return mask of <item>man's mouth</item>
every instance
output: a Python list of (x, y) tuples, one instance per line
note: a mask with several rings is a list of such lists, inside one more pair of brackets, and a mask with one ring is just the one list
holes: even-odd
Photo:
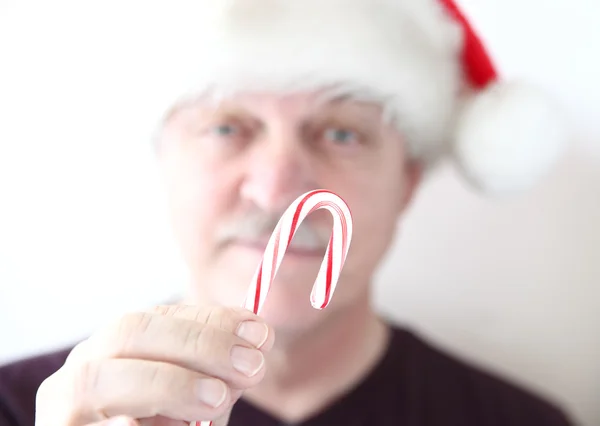
[[(285, 250), (287, 255), (303, 257), (316, 257), (323, 258), (326, 248), (324, 247), (313, 245), (308, 245), (294, 244), (293, 240), (289, 247)], [(235, 240), (234, 244), (244, 248), (254, 250), (263, 254), (268, 244), (268, 240)], [(280, 246), (280, 249), (285, 249), (285, 247)]]

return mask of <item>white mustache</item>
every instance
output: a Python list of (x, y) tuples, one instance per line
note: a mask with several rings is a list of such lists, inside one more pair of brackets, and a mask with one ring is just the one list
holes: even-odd
[[(252, 212), (238, 219), (225, 224), (220, 230), (218, 234), (218, 239), (219, 243), (224, 244), (237, 240), (252, 242), (266, 245), (279, 220), (279, 217), (261, 212)], [(317, 250), (326, 248), (330, 238), (331, 232), (330, 228), (326, 230), (307, 221), (303, 221), (297, 229), (291, 242), (289, 247), (294, 249), (307, 250)]]

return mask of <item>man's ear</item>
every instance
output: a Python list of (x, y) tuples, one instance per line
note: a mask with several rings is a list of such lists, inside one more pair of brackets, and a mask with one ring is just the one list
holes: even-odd
[(410, 160), (407, 164), (403, 175), (404, 183), (404, 193), (401, 202), (399, 214), (402, 214), (408, 207), (412, 201), (422, 180), (423, 172), (423, 165), (418, 161)]

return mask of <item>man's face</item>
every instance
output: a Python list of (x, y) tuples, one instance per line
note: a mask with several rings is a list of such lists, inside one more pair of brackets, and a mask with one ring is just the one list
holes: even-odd
[(303, 222), (288, 250), (261, 314), (276, 327), (291, 329), (309, 327), (325, 315), (364, 300), (368, 295), (371, 277), (393, 237), (398, 216), (403, 210), (417, 181), (415, 167), (407, 164), (402, 136), (382, 121), (381, 111), (376, 105), (350, 100), (325, 101), (315, 93), (280, 96), (273, 94), (240, 94), (219, 103), (197, 101), (179, 105), (166, 120), (159, 146), (159, 158), (166, 182), (175, 235), (192, 273), (196, 303), (239, 306), (243, 301), (271, 233), (282, 213), (299, 195), (314, 189), (327, 189), (339, 194), (348, 204), (353, 214), (354, 234), (348, 257), (330, 307), (322, 312), (314, 310), (309, 304), (309, 294), (321, 263), (331, 230), (331, 214), (323, 209), (315, 212)]

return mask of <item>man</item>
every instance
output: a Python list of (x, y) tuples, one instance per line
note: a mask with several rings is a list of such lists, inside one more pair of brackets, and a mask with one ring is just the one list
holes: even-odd
[[(524, 85), (500, 82), (481, 44), (453, 2), (437, 0), (234, 0), (198, 3), (183, 13), (175, 3), (165, 14), (176, 12), (179, 27), (169, 48), (181, 77), (167, 82), (169, 100), (153, 90), (147, 96), (160, 105), (160, 125), (154, 134), (158, 161), (164, 177), (175, 235), (192, 277), (188, 299), (179, 304), (158, 307), (124, 316), (71, 349), (14, 363), (0, 370), (0, 426), (157, 425), (171, 425), (210, 420), (219, 425), (333, 424), (430, 426), (437, 425), (527, 425), (562, 426), (570, 424), (561, 410), (534, 395), (435, 348), (415, 334), (379, 317), (370, 304), (371, 279), (394, 237), (396, 226), (423, 178), (445, 155), (454, 158), (467, 179), (481, 190), (500, 192), (525, 189), (542, 176), (559, 153), (566, 136), (552, 107), (541, 93)], [(319, 210), (299, 228), (260, 317), (238, 307), (278, 218), (296, 197), (314, 188), (326, 188), (340, 195), (352, 209), (355, 236), (331, 306), (321, 311), (312, 309), (307, 300), (330, 234), (330, 218)], [(176, 63), (179, 52), (186, 62)]]

